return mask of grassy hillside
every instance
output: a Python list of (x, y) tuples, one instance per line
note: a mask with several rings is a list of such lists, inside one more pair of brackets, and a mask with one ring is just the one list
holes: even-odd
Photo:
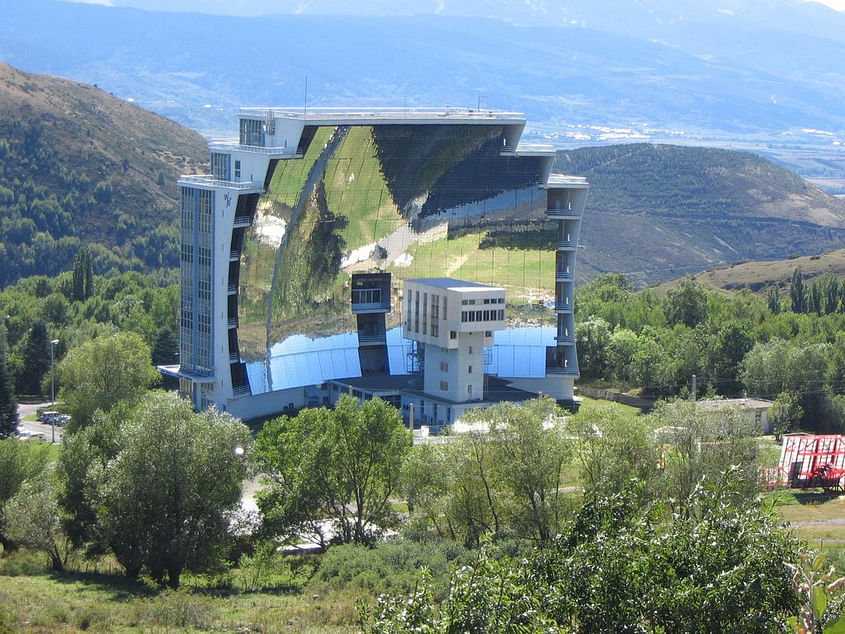
[(784, 259), (796, 255), (817, 254), (845, 246), (845, 203), (799, 178), (794, 173), (750, 153), (705, 148), (639, 144), (581, 149), (558, 153), (556, 171), (587, 176), (591, 187), (581, 233), (578, 260), (579, 276), (583, 281), (603, 272), (625, 272), (635, 284), (642, 286), (744, 260)]
[[(845, 279), (845, 249), (840, 249), (819, 255), (797, 257), (781, 260), (748, 262), (706, 271), (693, 276), (696, 281), (711, 288), (727, 290), (746, 288), (756, 292), (773, 285), (783, 289), (789, 289), (791, 276), (796, 268), (800, 268), (804, 274), (806, 281), (824, 273), (829, 273)], [(676, 282), (667, 283), (667, 288)]]
[(206, 143), (201, 136), (162, 117), (140, 109), (95, 87), (51, 77), (23, 73), (0, 63), (0, 287), (32, 274), (54, 274), (69, 268), (80, 244), (95, 243), (95, 270), (102, 273), (112, 268), (147, 270), (178, 266), (178, 174), (196, 171), (206, 159)]

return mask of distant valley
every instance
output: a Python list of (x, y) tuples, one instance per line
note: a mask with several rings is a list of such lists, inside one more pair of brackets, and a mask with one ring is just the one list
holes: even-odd
[(229, 132), (241, 105), (374, 107), (383, 106), (459, 106), (523, 111), (529, 122), (527, 136), (566, 148), (629, 142), (652, 142), (748, 150), (766, 156), (806, 177), (835, 179), (821, 184), (841, 189), (845, 171), (845, 14), (800, 0), (638, 1), (547, 0), (543, 2), (353, 2), (334, 0), (318, 3), (276, 2), (277, 15), (242, 17), (152, 11), (41, 0), (6, 5), (0, 25), (0, 58), (24, 70), (52, 74), (88, 82), (210, 136)]

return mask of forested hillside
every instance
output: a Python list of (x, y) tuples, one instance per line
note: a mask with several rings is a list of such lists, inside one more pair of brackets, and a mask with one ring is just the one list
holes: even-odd
[(194, 171), (205, 160), (206, 144), (201, 136), (164, 118), (141, 109), (92, 86), (50, 77), (22, 73), (0, 62), (0, 287), (32, 274), (54, 275), (69, 269), (81, 244), (91, 244), (95, 272), (134, 269), (147, 270), (178, 266), (177, 175)]
[(642, 144), (577, 149), (559, 153), (555, 168), (558, 172), (587, 176), (591, 186), (579, 243), (579, 276), (584, 282), (603, 272), (623, 272), (637, 286), (659, 282), (722, 265), (748, 260), (786, 259), (791, 256), (816, 254), (845, 246), (845, 204), (770, 161), (749, 153), (708, 148)]

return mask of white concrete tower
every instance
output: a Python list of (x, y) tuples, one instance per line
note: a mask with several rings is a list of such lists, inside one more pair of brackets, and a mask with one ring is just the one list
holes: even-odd
[(505, 289), (448, 278), (425, 278), (405, 281), (403, 302), (403, 316), (404, 336), (418, 343), (421, 357), (424, 381), (423, 391), (429, 395), (457, 403), (484, 400), (484, 347), (492, 345), (492, 332), (505, 327)]

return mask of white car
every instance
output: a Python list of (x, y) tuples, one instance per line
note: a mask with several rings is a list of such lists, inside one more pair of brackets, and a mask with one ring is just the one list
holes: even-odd
[(18, 427), (16, 431), (18, 437), (22, 440), (32, 439), (41, 441), (46, 440), (46, 433), (39, 431), (31, 431), (26, 429), (22, 427)]

